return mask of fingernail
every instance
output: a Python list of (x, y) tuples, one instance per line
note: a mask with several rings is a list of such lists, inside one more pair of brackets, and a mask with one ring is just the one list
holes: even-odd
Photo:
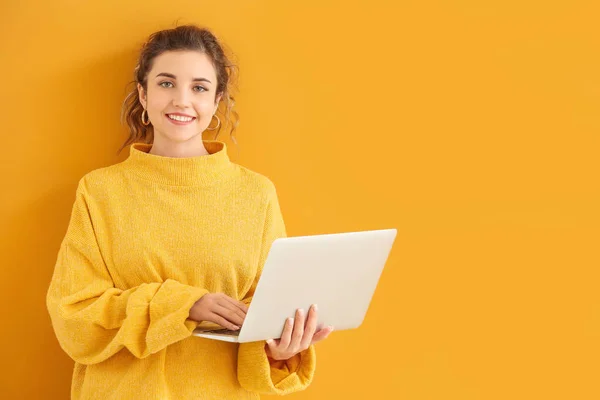
[(298, 309), (298, 313), (301, 315), (304, 314), (304, 310), (302, 309)]
[(288, 318), (287, 322), (289, 323), (287, 324), (293, 324), (294, 320), (294, 318)]
[(314, 311), (317, 311), (318, 309), (317, 304), (313, 304), (312, 307)]
[(233, 327), (234, 329), (232, 330), (239, 330), (240, 328), (239, 327), (234, 325)]

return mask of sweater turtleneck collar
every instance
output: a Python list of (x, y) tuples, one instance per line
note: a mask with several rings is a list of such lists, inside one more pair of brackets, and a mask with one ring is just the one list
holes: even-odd
[(137, 143), (130, 145), (130, 154), (126, 161), (129, 167), (137, 174), (148, 180), (163, 184), (182, 186), (207, 186), (225, 179), (232, 175), (234, 171), (233, 165), (228, 157), (226, 143), (214, 140), (203, 140), (204, 145), (209, 154), (200, 156), (184, 157), (179, 158), (155, 155), (149, 153), (153, 144)]

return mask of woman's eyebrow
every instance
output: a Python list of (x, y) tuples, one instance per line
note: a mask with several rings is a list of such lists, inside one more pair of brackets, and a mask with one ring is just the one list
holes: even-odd
[[(157, 74), (156, 77), (163, 76), (168, 77), (174, 79), (176, 79), (176, 76), (172, 74), (164, 72)], [(205, 78), (193, 78), (192, 81), (205, 81), (209, 83), (213, 83), (211, 81)]]

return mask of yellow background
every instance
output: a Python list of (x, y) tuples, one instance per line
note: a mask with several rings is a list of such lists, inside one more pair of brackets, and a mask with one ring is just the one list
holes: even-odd
[(599, 8), (596, 1), (435, 0), (413, 1), (109, 1), (100, 2), (23, 0), (2, 2), (0, 7), (1, 145), (0, 252), (2, 256), (0, 392), (4, 399), (68, 399), (72, 363), (57, 345), (44, 302), (59, 245), (65, 232), (78, 179), (88, 171), (123, 160), (128, 151), (115, 155), (127, 132), (119, 123), (119, 111), (141, 42), (153, 31), (189, 22), (210, 27), (237, 54), (241, 72), (239, 155), (227, 140), (233, 160), (270, 177), (276, 183), (290, 236), (395, 227), (399, 235), (362, 328), (334, 334), (318, 347), (318, 371), (312, 387), (290, 399), (600, 399), (599, 189), (600, 67)]

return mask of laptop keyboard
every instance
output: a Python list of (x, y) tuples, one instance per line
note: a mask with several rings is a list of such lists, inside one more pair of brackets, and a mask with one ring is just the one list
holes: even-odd
[(217, 329), (215, 330), (205, 331), (206, 333), (210, 333), (226, 335), (233, 336), (239, 336), (240, 330), (235, 330), (221, 329)]

